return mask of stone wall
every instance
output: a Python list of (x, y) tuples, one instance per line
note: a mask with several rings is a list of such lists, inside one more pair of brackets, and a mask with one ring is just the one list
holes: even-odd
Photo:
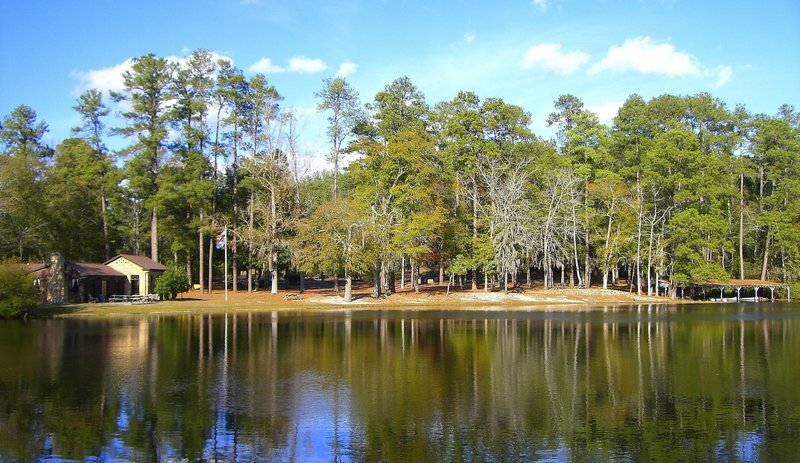
[(49, 257), (49, 270), (46, 282), (46, 302), (52, 304), (61, 304), (67, 302), (67, 284), (65, 270), (65, 261), (63, 255), (59, 253), (52, 253)]

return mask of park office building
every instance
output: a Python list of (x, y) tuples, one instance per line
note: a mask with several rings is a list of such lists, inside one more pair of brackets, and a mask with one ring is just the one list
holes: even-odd
[(146, 295), (154, 292), (155, 280), (167, 269), (163, 265), (147, 257), (121, 254), (104, 263), (81, 263), (65, 261), (61, 253), (52, 253), (45, 264), (28, 264), (28, 271), (33, 275), (35, 284), (39, 287), (42, 301), (50, 304), (73, 303), (81, 303), (107, 300), (111, 295)]

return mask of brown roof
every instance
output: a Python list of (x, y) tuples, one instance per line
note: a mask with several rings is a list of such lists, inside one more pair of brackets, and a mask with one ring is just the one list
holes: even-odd
[(100, 277), (125, 277), (125, 275), (103, 264), (93, 263), (69, 263), (68, 265), (82, 277), (87, 277), (91, 276)]
[(108, 264), (116, 260), (121, 257), (126, 259), (141, 267), (146, 270), (164, 271), (166, 268), (165, 266), (147, 257), (143, 256), (123, 254), (119, 254), (121, 255), (116, 256), (105, 263)]
[(49, 264), (39, 263), (26, 263), (28, 264), (24, 264), (25, 271), (31, 273), (37, 272), (45, 269), (49, 267)]

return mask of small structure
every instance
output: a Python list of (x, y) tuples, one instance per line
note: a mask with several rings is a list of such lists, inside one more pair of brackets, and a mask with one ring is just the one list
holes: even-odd
[(77, 263), (67, 262), (65, 268), (68, 293), (67, 300), (71, 302), (102, 302), (107, 301), (109, 296), (124, 291), (125, 275), (105, 265), (96, 263)]
[(144, 256), (126, 255), (119, 255), (104, 264), (98, 263), (82, 263), (65, 261), (61, 253), (52, 253), (46, 263), (31, 263), (25, 265), (26, 270), (32, 275), (34, 283), (39, 289), (42, 302), (52, 304), (98, 302), (108, 301), (113, 295), (128, 295), (145, 296), (153, 292), (155, 279), (162, 274), (166, 267)]
[[(763, 280), (748, 280), (732, 279), (726, 282), (716, 280), (710, 280), (703, 284), (693, 285), (700, 288), (703, 292), (710, 291), (719, 290), (720, 298), (721, 302), (725, 300), (724, 293), (726, 289), (735, 290), (736, 294), (735, 299), (730, 299), (737, 302), (742, 301), (759, 301), (759, 292), (762, 288), (770, 290), (769, 297), (771, 301), (775, 301), (775, 289), (782, 288), (787, 290), (787, 299), (791, 301), (791, 294), (790, 285), (781, 283)], [(742, 289), (754, 289), (754, 296), (751, 298), (742, 298)], [(767, 297), (765, 292), (762, 297)]]
[(104, 265), (109, 267), (120, 273), (126, 278), (124, 290), (117, 294), (138, 295), (147, 295), (154, 292), (155, 284), (155, 280), (166, 270), (165, 266), (147, 257), (127, 254), (120, 254), (109, 260)]
[(92, 263), (81, 263), (65, 261), (61, 253), (54, 253), (50, 255), (47, 263), (32, 263), (25, 266), (28, 272), (32, 274), (35, 286), (39, 288), (41, 298), (43, 302), (54, 304), (69, 303), (81, 303), (107, 300), (108, 296), (124, 290), (125, 275), (113, 269), (102, 264)]

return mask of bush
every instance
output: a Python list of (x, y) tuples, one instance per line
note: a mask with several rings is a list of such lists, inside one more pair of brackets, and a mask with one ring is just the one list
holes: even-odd
[(39, 302), (39, 294), (38, 289), (34, 285), (31, 277), (23, 268), (13, 265), (0, 265), (0, 317), (5, 318), (12, 318), (20, 315), (26, 311), (37, 306)]
[(188, 274), (178, 266), (174, 265), (170, 265), (165, 271), (157, 280), (155, 286), (155, 290), (161, 299), (173, 299), (177, 297), (177, 294), (185, 292), (191, 289), (191, 285)]

